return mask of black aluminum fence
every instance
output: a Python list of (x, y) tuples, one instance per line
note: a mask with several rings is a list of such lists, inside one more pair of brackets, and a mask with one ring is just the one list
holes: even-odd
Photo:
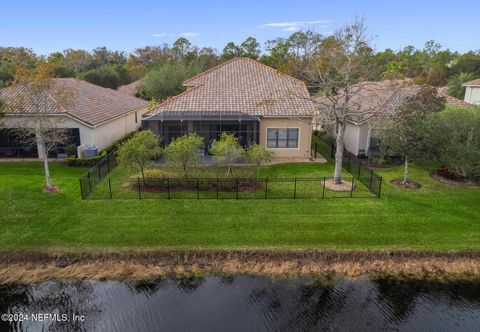
[(104, 180), (82, 177), (81, 181), (84, 188), (89, 186), (89, 180), (96, 184), (88, 196), (89, 199), (295, 199), (318, 198), (371, 198), (378, 197), (364, 184), (372, 182), (376, 187), (380, 187), (381, 178), (373, 178), (343, 177), (341, 186), (334, 185), (333, 178), (267, 178), (263, 179), (241, 178), (230, 179), (220, 178), (126, 178), (109, 178)]
[(357, 159), (350, 156), (344, 156), (343, 161), (343, 168), (364, 184), (370, 191), (378, 197), (380, 197), (381, 193), (382, 177), (379, 175), (371, 168), (362, 163)]
[[(358, 159), (350, 155), (345, 155), (344, 153), (342, 165), (343, 169), (347, 171), (356, 178), (369, 188), (370, 191), (378, 197), (380, 197), (381, 193), (381, 189), (382, 177), (376, 173), (373, 169), (369, 167)], [(334, 160), (335, 150), (335, 145), (322, 141), (316, 143), (312, 143), (312, 156), (315, 158), (320, 154), (327, 158), (327, 159)]]
[(342, 186), (333, 185), (333, 178), (326, 177), (320, 178), (267, 178), (263, 179), (241, 178), (234, 179), (212, 178), (105, 178), (116, 165), (115, 151), (112, 151), (90, 170), (80, 178), (80, 186), (82, 199), (217, 199), (282, 199), (327, 198), (381, 197), (382, 177), (353, 157), (345, 156), (343, 162), (343, 168), (353, 176), (347, 177), (342, 177)]
[(103, 158), (92, 168), (86, 173), (80, 177), (80, 183), (81, 195), (82, 199), (87, 199), (94, 190), (96, 186), (100, 184), (105, 177), (110, 173), (117, 164), (116, 161), (116, 150), (112, 151)]

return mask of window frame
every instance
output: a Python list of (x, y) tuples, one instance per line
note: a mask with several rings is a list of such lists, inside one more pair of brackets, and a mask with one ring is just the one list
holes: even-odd
[[(301, 131), (300, 127), (266, 127), (265, 138), (265, 144), (266, 148), (270, 149), (279, 150), (299, 150), (300, 148), (300, 137), (301, 137), (300, 133)], [(284, 147), (279, 147), (278, 144), (279, 141), (278, 136), (278, 130), (280, 129), (286, 129), (287, 131), (287, 138), (283, 140), (285, 140), (286, 146)], [(288, 130), (291, 129), (296, 129), (297, 131), (297, 136), (296, 140), (297, 142), (296, 147), (288, 147), (288, 142), (294, 140), (289, 138), (289, 134)], [(269, 140), (268, 135), (269, 129), (275, 129), (276, 131), (275, 136), (276, 134), (275, 142), (276, 140), (276, 147), (269, 147), (268, 144)]]

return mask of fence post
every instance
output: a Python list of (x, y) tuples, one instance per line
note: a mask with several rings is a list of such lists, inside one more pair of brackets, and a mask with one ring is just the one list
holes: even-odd
[(268, 178), (266, 178), (265, 181), (265, 199), (267, 199), (268, 187)]
[(141, 199), (141, 192), (140, 183), (140, 179), (138, 176), (137, 181), (138, 191), (139, 199)]
[(199, 198), (199, 193), (200, 189), (199, 178), (197, 178), (197, 201)]
[(112, 199), (112, 195), (111, 180), (109, 176), (108, 181), (109, 187), (109, 191), (110, 199)]
[(80, 184), (81, 196), (82, 199), (85, 199), (83, 189), (83, 178), (80, 178), (79, 180)]
[(351, 193), (350, 197), (353, 197), (354, 183), (354, 179), (356, 178), (352, 177)]
[(219, 181), (217, 176), (216, 181), (216, 198), (218, 201), (219, 195)]
[(314, 158), (317, 158), (317, 147), (318, 143), (316, 141), (315, 144), (315, 149)]
[(324, 177), (323, 183), (322, 198), (323, 199), (324, 199), (325, 189), (326, 181), (326, 177)]
[(238, 201), (239, 195), (239, 180), (237, 177), (236, 182), (237, 191), (236, 194), (236, 198)]
[(372, 185), (373, 171), (373, 169), (371, 169), (369, 183), (369, 188), (371, 191)]
[(90, 172), (87, 173), (88, 179), (89, 189), (89, 193), (93, 192), (92, 191), (91, 182), (90, 176)]
[(380, 180), (378, 193), (377, 197), (378, 196), (379, 199), (380, 197), (382, 185), (382, 176), (380, 176)]
[(293, 198), (296, 199), (296, 194), (297, 182), (297, 178), (294, 178), (294, 194)]
[(170, 192), (170, 181), (168, 177), (167, 180), (167, 187), (168, 199), (171, 199)]

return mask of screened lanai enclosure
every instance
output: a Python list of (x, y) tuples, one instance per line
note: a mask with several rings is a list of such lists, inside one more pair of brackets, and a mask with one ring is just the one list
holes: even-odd
[(247, 147), (254, 143), (259, 143), (259, 128), (260, 118), (242, 113), (215, 113), (201, 114), (198, 112), (180, 112), (176, 113), (172, 112), (162, 112), (148, 117), (142, 120), (142, 129), (149, 129), (162, 138), (161, 144), (164, 146), (168, 145), (173, 139), (180, 136), (195, 133), (204, 138), (203, 154), (208, 155), (212, 140), (218, 139), (222, 132), (232, 133), (238, 138), (240, 143), (243, 147)]
[[(28, 139), (26, 143), (19, 138), (19, 130), (15, 128), (6, 128), (4, 129), (0, 129), (0, 158), (38, 158), (38, 153), (36, 145), (32, 143), (36, 141), (32, 133), (32, 138)], [(80, 134), (78, 128), (69, 128), (67, 129), (57, 129), (66, 131), (67, 141), (62, 144), (58, 144), (56, 148), (49, 151), (48, 158), (55, 158), (65, 156), (67, 148), (71, 146), (70, 150), (76, 155), (76, 147), (80, 145)]]

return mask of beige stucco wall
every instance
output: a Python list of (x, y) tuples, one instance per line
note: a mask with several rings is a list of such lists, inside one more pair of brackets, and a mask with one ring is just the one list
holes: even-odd
[(466, 88), (464, 100), (469, 103), (476, 104), (480, 104), (480, 86), (471, 86)]
[(99, 150), (103, 150), (107, 147), (131, 132), (139, 129), (141, 124), (142, 114), (146, 112), (146, 109), (142, 109), (137, 111), (137, 124), (135, 121), (135, 113), (134, 111), (127, 114), (114, 120), (108, 122), (96, 127), (92, 131), (92, 145), (97, 146)]
[(299, 128), (299, 144), (298, 148), (271, 148), (271, 150), (275, 152), (275, 157), (303, 157), (308, 158), (310, 156), (312, 129), (312, 119), (278, 118), (262, 118), (260, 124), (260, 130), (259, 137), (260, 145), (267, 147), (267, 128)]
[(344, 142), (344, 148), (349, 152), (357, 156), (358, 150), (359, 136), (360, 130), (358, 126), (349, 122), (347, 122), (345, 127)]
[(359, 125), (353, 123), (347, 122), (345, 130), (345, 134), (344, 139), (345, 149), (356, 156), (358, 155), (360, 150), (364, 150), (364, 154), (368, 153), (369, 137), (370, 136), (369, 131), (369, 127), (368, 123), (364, 123)]

